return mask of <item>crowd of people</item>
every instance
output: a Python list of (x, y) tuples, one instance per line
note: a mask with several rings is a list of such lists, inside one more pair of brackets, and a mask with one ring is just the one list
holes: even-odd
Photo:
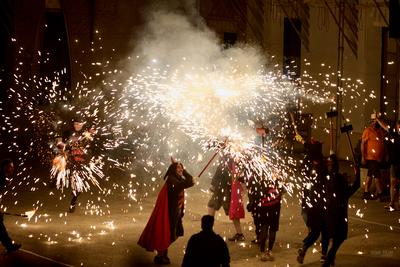
[[(279, 226), (282, 196), (285, 192), (285, 186), (280, 177), (270, 176), (263, 171), (245, 178), (237, 159), (228, 154), (221, 154), (210, 188), (211, 196), (207, 204), (207, 214), (202, 217), (201, 224), (202, 231), (189, 238), (182, 266), (230, 266), (229, 249), (223, 238), (213, 231), (215, 213), (222, 207), (224, 212), (232, 222), (236, 233), (226, 240), (232, 242), (240, 242), (245, 240), (240, 220), (245, 217), (245, 207), (252, 216), (255, 230), (255, 239), (250, 242), (258, 245), (260, 261), (273, 261), (274, 257), (272, 253)], [(336, 254), (342, 243), (346, 240), (348, 231), (348, 200), (360, 187), (360, 168), (355, 168), (355, 181), (350, 185), (349, 177), (340, 172), (337, 156), (332, 153), (325, 159), (322, 153), (322, 143), (313, 140), (304, 144), (303, 179), (301, 214), (308, 229), (308, 233), (297, 253), (297, 261), (302, 264), (309, 248), (320, 238), (321, 246), (321, 261), (324, 266), (334, 266)], [(396, 153), (400, 148), (400, 121), (391, 127), (387, 124), (377, 114), (373, 114), (370, 125), (363, 132), (360, 145), (360, 161), (355, 163), (355, 167), (365, 166), (368, 171), (364, 186), (363, 199), (367, 200), (378, 199), (383, 202), (386, 188), (390, 188), (390, 201), (386, 207), (390, 210), (399, 210), (399, 202), (400, 156)], [(172, 263), (167, 253), (170, 245), (179, 237), (184, 235), (183, 219), (185, 208), (185, 189), (195, 186), (197, 178), (188, 173), (183, 164), (171, 158), (171, 163), (164, 177), (165, 182), (158, 195), (156, 203), (149, 220), (137, 243), (148, 251), (157, 251), (154, 263), (164, 265)], [(72, 132), (57, 141), (58, 153), (68, 150), (71, 172), (77, 171), (85, 161), (86, 152), (83, 140), (88, 137), (82, 132), (82, 121), (75, 120)], [(4, 213), (0, 211), (0, 240), (8, 252), (17, 250), (22, 246), (12, 241), (7, 232), (3, 222)], [(0, 165), (0, 189), (4, 188), (14, 171), (13, 161), (6, 159)], [(71, 180), (73, 195), (69, 211), (74, 212), (77, 198), (81, 191), (76, 185), (76, 181)], [(390, 168), (390, 184), (386, 186), (381, 170), (385, 162)], [(264, 140), (268, 131), (257, 128), (257, 133)], [(248, 203), (244, 206), (243, 194), (246, 190), (248, 194)], [(370, 191), (373, 179), (376, 185), (375, 192)], [(75, 179), (72, 174), (71, 179)]]
[[(240, 242), (245, 240), (240, 221), (245, 215), (245, 207), (252, 216), (255, 228), (255, 239), (250, 241), (258, 246), (258, 256), (261, 261), (274, 261), (273, 249), (279, 225), (282, 196), (285, 192), (285, 186), (279, 177), (272, 177), (263, 172), (244, 178), (239, 166), (234, 157), (227, 155), (221, 155), (215, 174), (212, 178), (210, 190), (212, 194), (207, 205), (209, 211), (202, 218), (202, 231), (192, 236), (187, 244), (182, 266), (230, 266), (229, 250), (223, 239), (213, 231), (214, 217), (216, 212), (222, 207), (224, 212), (232, 222), (235, 232), (233, 236), (226, 239), (230, 242)], [(339, 163), (336, 155), (332, 153), (325, 159), (322, 153), (322, 143), (315, 141), (304, 143), (305, 153), (303, 178), (302, 203), (301, 214), (308, 229), (307, 235), (304, 239), (302, 247), (298, 251), (297, 260), (300, 264), (304, 262), (307, 250), (321, 237), (321, 261), (324, 266), (334, 266), (336, 254), (340, 246), (347, 238), (348, 226), (348, 200), (360, 187), (360, 169), (356, 167), (355, 180), (352, 184), (349, 177), (339, 171)], [(184, 190), (194, 185), (194, 178), (186, 172), (182, 172), (183, 166), (173, 162), (166, 173), (166, 182), (160, 192), (153, 212), (139, 240), (138, 244), (149, 251), (158, 251), (153, 261), (158, 264), (170, 264), (170, 260), (166, 255), (167, 248), (183, 233), (182, 219), (183, 211), (180, 205), (181, 201), (176, 195), (184, 195)], [(248, 194), (248, 202), (246, 206), (243, 202), (243, 194), (246, 190)], [(160, 231), (159, 227), (167, 227), (170, 231)], [(165, 240), (164, 244), (155, 244), (161, 240)]]
[[(348, 199), (360, 188), (360, 172), (359, 168), (356, 169), (355, 180), (350, 186), (348, 176), (339, 172), (339, 165), (338, 160), (335, 154), (331, 154), (327, 159), (324, 159), (322, 153), (322, 144), (318, 142), (312, 144), (308, 144), (308, 158), (309, 168), (307, 169), (309, 180), (304, 187), (302, 197), (302, 213), (304, 221), (309, 230), (308, 234), (303, 241), (303, 245), (298, 251), (297, 262), (303, 263), (307, 250), (321, 237), (321, 258), (322, 266), (332, 266), (335, 264), (336, 252), (347, 237), (348, 227)], [(331, 248), (328, 247), (331, 242)]]

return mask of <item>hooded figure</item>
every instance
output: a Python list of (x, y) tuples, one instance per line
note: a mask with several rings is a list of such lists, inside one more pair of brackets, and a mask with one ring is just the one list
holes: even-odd
[(184, 189), (188, 188), (194, 185), (193, 177), (188, 173), (186, 171), (181, 163), (173, 162), (169, 167), (164, 177), (165, 183), (158, 195), (155, 207), (148, 222), (139, 239), (138, 244), (149, 251), (157, 250), (157, 255), (154, 259), (154, 262), (158, 264), (169, 264), (170, 260), (168, 257), (168, 248), (179, 236), (183, 236), (183, 229), (182, 218), (184, 214)]

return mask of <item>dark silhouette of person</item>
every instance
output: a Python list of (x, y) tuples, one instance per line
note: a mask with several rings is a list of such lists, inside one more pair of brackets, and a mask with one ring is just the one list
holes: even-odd
[(328, 234), (327, 211), (327, 179), (328, 171), (322, 155), (322, 143), (318, 142), (314, 142), (305, 145), (307, 158), (306, 159), (307, 168), (305, 180), (306, 180), (303, 190), (302, 197), (302, 214), (307, 227), (308, 227), (309, 231), (308, 235), (304, 238), (302, 247), (298, 251), (297, 261), (302, 264), (307, 251), (321, 235), (322, 254), (324, 258), (327, 253), (329, 238), (327, 238)]
[[(335, 263), (336, 253), (343, 242), (347, 239), (348, 231), (348, 199), (360, 188), (360, 171), (358, 167), (355, 174), (356, 178), (353, 184), (349, 185), (346, 175), (340, 173), (338, 160), (335, 154), (328, 156), (327, 165), (330, 179), (328, 183), (328, 226), (329, 238), (332, 239), (331, 245), (324, 262), (323, 267), (333, 266)], [(329, 239), (323, 242), (329, 243)]]
[[(1, 201), (2, 192), (7, 182), (7, 180), (11, 178), (14, 172), (14, 166), (13, 161), (9, 159), (6, 159), (1, 162), (0, 167), (0, 199)], [(0, 240), (3, 246), (6, 248), (7, 252), (10, 252), (18, 250), (21, 246), (21, 244), (13, 243), (13, 242), (9, 236), (5, 226), (4, 223), (4, 215), (1, 211), (0, 214)]]
[(221, 236), (217, 234), (213, 231), (214, 217), (210, 215), (204, 215), (201, 220), (202, 231), (198, 233), (191, 236), (188, 242), (185, 255), (184, 256), (182, 264), (182, 267), (205, 267), (203, 266), (212, 267), (230, 267), (230, 257), (228, 248), (225, 242)]

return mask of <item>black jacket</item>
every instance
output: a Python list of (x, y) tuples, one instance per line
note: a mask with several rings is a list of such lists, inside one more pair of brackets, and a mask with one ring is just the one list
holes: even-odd
[(183, 177), (179, 177), (175, 175), (171, 175), (167, 176), (166, 181), (168, 188), (168, 201), (169, 217), (171, 232), (171, 244), (178, 237), (183, 235), (183, 227), (182, 223), (183, 211), (179, 206), (179, 201), (181, 197), (182, 197), (184, 193), (184, 189), (188, 188), (194, 185), (193, 178), (189, 173), (184, 170)]
[(232, 178), (227, 166), (222, 162), (217, 168), (215, 173), (211, 181), (211, 185), (214, 186), (214, 190), (218, 191), (230, 189), (231, 185), (231, 182)]
[(311, 167), (306, 178), (307, 184), (303, 187), (302, 204), (302, 214), (305, 215), (306, 225), (311, 228), (318, 228), (321, 224), (326, 222), (327, 198), (327, 169), (324, 163), (322, 162), (317, 165)]
[(357, 170), (356, 179), (352, 185), (349, 185), (346, 177), (343, 175), (337, 172), (330, 173), (330, 180), (328, 188), (328, 228), (329, 234), (331, 238), (346, 239), (348, 234), (348, 201), (351, 196), (359, 189), (360, 185), (360, 172), (361, 171)]
[(222, 237), (212, 231), (203, 231), (205, 230), (193, 235), (189, 240), (187, 245), (186, 252), (183, 259), (182, 267), (230, 267), (230, 259), (228, 247)]

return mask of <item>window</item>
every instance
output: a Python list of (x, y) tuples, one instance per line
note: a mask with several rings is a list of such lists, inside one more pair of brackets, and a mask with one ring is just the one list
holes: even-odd
[(228, 32), (224, 32), (224, 48), (228, 48), (232, 46), (236, 43), (237, 39), (237, 35), (236, 33)]

